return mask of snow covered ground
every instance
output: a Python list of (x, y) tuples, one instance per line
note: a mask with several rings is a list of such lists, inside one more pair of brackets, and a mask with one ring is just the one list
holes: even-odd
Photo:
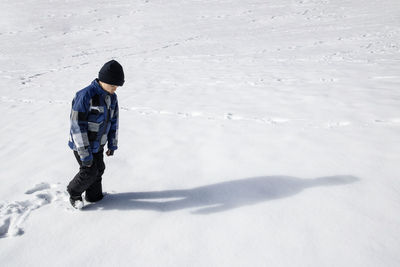
[[(400, 260), (400, 2), (396, 0), (301, 0), (127, 1), (2, 0), (0, 4), (0, 119), (2, 130), (0, 134), (0, 266), (371, 266), (400, 266)], [(117, 90), (120, 106), (120, 147), (114, 157), (105, 159), (107, 167), (104, 177), (105, 199), (79, 212), (69, 208), (65, 187), (79, 168), (68, 145), (70, 103), (76, 91), (88, 85), (105, 62), (114, 58), (125, 67), (126, 84)]]

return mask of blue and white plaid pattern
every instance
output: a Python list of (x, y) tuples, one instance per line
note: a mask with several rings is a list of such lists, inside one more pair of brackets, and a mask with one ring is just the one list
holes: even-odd
[(70, 118), (71, 122), (69, 147), (78, 152), (82, 162), (91, 162), (93, 158), (92, 153), (98, 152), (101, 146), (107, 144), (109, 150), (116, 150), (118, 147), (118, 127), (119, 115), (118, 102), (116, 94), (111, 95), (102, 89), (96, 79), (87, 87), (77, 92), (72, 102), (72, 106)]

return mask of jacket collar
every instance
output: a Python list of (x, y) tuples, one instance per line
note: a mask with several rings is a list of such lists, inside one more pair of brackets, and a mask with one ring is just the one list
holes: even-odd
[(98, 94), (105, 95), (110, 95), (110, 93), (109, 93), (102, 88), (99, 83), (99, 81), (97, 78), (93, 80), (91, 84), (95, 89)]

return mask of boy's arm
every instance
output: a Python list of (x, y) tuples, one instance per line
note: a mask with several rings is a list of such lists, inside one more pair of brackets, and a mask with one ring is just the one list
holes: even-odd
[(117, 149), (118, 147), (118, 137), (119, 117), (119, 113), (118, 100), (116, 103), (115, 109), (112, 115), (113, 115), (111, 118), (111, 125), (110, 130), (107, 137), (108, 141), (108, 149), (111, 151), (113, 151)]
[(72, 103), (71, 116), (70, 115), (71, 125), (71, 132), (72, 138), (74, 143), (83, 165), (86, 166), (91, 166), (93, 161), (93, 157), (91, 152), (89, 140), (88, 135), (88, 118), (90, 98), (87, 96), (78, 95), (77, 93)]

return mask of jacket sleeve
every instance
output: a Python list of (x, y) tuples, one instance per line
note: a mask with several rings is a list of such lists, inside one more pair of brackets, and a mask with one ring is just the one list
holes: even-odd
[(111, 122), (111, 126), (107, 137), (108, 141), (108, 149), (111, 150), (116, 150), (118, 147), (118, 137), (119, 117), (119, 112), (118, 101), (116, 101), (115, 109), (112, 111)]
[(71, 116), (70, 114), (71, 127), (70, 132), (76, 149), (84, 165), (91, 165), (93, 158), (90, 146), (88, 135), (88, 118), (90, 102), (90, 97), (87, 95), (77, 94), (74, 99), (72, 103)]

